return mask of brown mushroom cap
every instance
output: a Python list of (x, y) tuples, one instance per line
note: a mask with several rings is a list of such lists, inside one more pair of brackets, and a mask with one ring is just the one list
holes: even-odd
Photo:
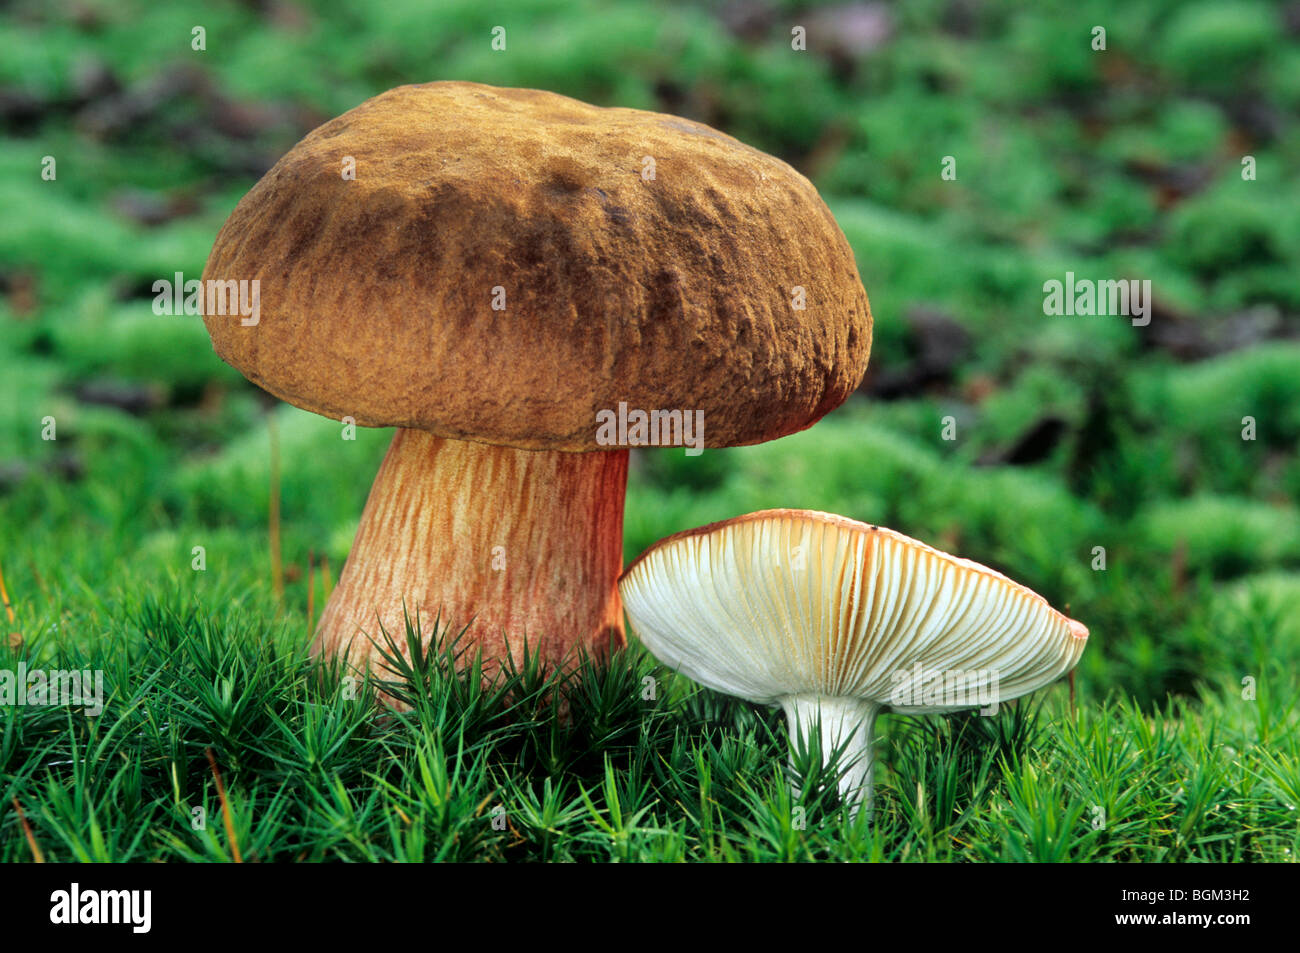
[[(217, 353), (264, 389), (306, 410), (371, 426), (416, 427), (440, 436), (531, 449), (595, 451), (598, 410), (703, 410), (706, 447), (757, 443), (805, 429), (847, 399), (866, 371), (872, 320), (850, 247), (811, 183), (786, 164), (699, 123), (651, 112), (594, 107), (554, 93), (453, 82), (394, 88), (316, 129), (292, 149), (240, 202), (213, 244), (204, 279), (260, 281), (260, 322), (246, 327), (237, 316), (204, 316)], [(506, 311), (492, 311), (493, 288), (505, 289)], [(806, 309), (792, 307), (795, 286), (805, 289)], [(355, 159), (355, 181), (342, 176), (346, 156)], [(643, 178), (646, 156), (654, 159), (654, 180)]]

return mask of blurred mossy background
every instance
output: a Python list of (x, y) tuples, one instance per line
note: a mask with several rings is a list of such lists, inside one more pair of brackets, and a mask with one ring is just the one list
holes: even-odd
[[(1237, 700), (1246, 676), (1277, 695), (1294, 695), (1300, 636), (1300, 3), (1147, 0), (843, 2), (605, 0), (314, 2), (35, 1), (0, 4), (0, 559), (27, 644), (54, 636), (93, 639), (125, 601), (151, 591), (220, 611), (237, 606), (306, 631), (308, 554), (339, 571), (390, 433), (368, 430), (346, 443), (337, 424), (270, 401), (214, 356), (200, 319), (152, 313), (154, 280), (200, 274), (213, 237), (241, 195), (306, 131), (392, 85), (446, 78), (549, 89), (595, 103), (666, 111), (706, 122), (787, 160), (815, 181), (852, 244), (875, 314), (875, 346), (861, 394), (807, 432), (765, 445), (688, 457), (679, 449), (636, 453), (626, 509), (627, 557), (674, 531), (764, 507), (812, 507), (882, 524), (1005, 571), (1090, 625), (1094, 637), (1079, 671), (1084, 698), (1119, 696), (1157, 707), (1171, 694)], [(1154, 297), (1151, 324), (1137, 328), (1121, 317), (1044, 316), (1043, 282), (1077, 277), (1150, 279)], [(268, 413), (279, 421), (285, 598), (278, 606), (270, 587)], [(807, 51), (791, 50), (792, 26), (806, 28)], [(207, 571), (192, 571), (192, 547), (206, 547)], [(506, 27), (507, 51), (492, 50), (491, 30)], [(45, 416), (57, 420), (57, 441), (40, 439)], [(41, 178), (44, 156), (56, 158), (57, 179)], [(193, 27), (204, 27), (206, 50), (191, 49)], [(956, 180), (940, 177), (945, 156), (955, 159)], [(1105, 27), (1105, 50), (1093, 50), (1095, 26)], [(944, 417), (956, 422), (956, 440), (943, 440)]]

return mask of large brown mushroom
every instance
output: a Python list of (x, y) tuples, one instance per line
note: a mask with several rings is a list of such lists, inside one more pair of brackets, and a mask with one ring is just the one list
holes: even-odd
[(639, 430), (610, 446), (600, 421), (621, 410), (703, 412), (703, 447), (754, 444), (802, 430), (844, 401), (865, 374), (872, 320), (850, 247), (811, 183), (786, 164), (697, 122), (638, 110), (599, 108), (548, 92), (444, 82), (393, 89), (324, 124), (301, 141), (241, 200), (215, 241), (203, 279), (260, 282), (259, 321), (205, 314), (216, 353), (265, 390), (301, 408), (367, 426), (399, 428), (371, 490), (349, 558), (316, 631), (315, 648), (365, 665), (382, 626), (401, 640), (404, 611), (467, 632), (489, 662), (519, 657), (525, 641), (549, 663), (571, 663), (579, 646), (597, 654), (625, 639), (617, 583), (622, 563), (622, 518), (629, 445), (638, 445)]

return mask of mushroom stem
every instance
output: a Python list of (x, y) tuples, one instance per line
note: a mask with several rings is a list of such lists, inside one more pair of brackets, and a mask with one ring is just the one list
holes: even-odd
[[(855, 817), (860, 809), (870, 814), (873, 790), (874, 756), (872, 742), (875, 720), (881, 705), (858, 698), (838, 696), (792, 695), (779, 700), (786, 714), (791, 740), (796, 750), (801, 744), (807, 746), (811, 732), (820, 726), (820, 749), (823, 766), (829, 764), (834, 754), (839, 753), (837, 766), (841, 773), (838, 786), (842, 799), (851, 806), (851, 812)], [(797, 783), (793, 791), (797, 797), (799, 792)]]
[(628, 463), (627, 450), (581, 453), (521, 450), (435, 437), (417, 429), (398, 429), (376, 478), (344, 569), (322, 615), (313, 644), (313, 653), (339, 654), (356, 667), (372, 666), (382, 675), (384, 661), (375, 644), (386, 647), (379, 625), (406, 652), (404, 609), (414, 623), (418, 615), (426, 647), (440, 613), (440, 633), (454, 635), (469, 627), (456, 650), (481, 648), (486, 676), (508, 658), (521, 665), (526, 641), (529, 655), (540, 653), (543, 664), (572, 667), (582, 650), (598, 657), (625, 643), (617, 581), (622, 565), (622, 518)]

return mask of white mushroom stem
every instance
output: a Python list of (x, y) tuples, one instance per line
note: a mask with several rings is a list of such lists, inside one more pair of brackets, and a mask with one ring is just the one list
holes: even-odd
[[(796, 750), (802, 744), (806, 748), (811, 734), (820, 725), (820, 748), (823, 765), (829, 764), (834, 754), (839, 753), (837, 766), (841, 773), (838, 786), (843, 800), (850, 805), (853, 815), (864, 809), (870, 815), (872, 796), (874, 760), (872, 743), (876, 717), (881, 708), (879, 704), (859, 698), (809, 695), (794, 695), (781, 698), (780, 703), (786, 714), (791, 741)], [(794, 789), (796, 797), (800, 791), (796, 782)]]

